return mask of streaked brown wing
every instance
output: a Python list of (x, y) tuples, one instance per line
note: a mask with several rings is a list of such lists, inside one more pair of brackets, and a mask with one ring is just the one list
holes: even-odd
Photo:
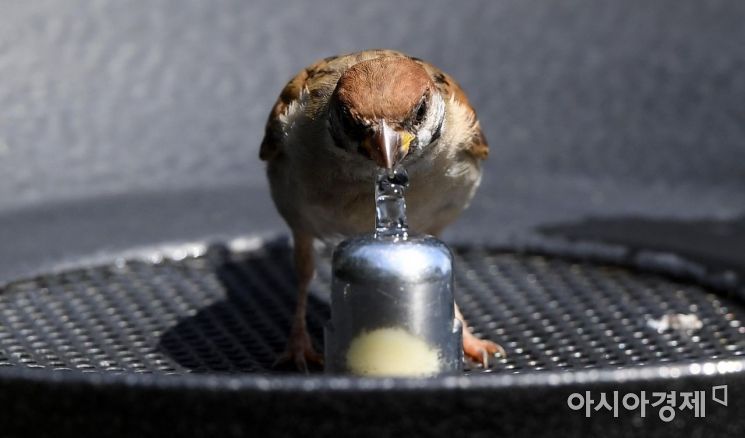
[(287, 83), (281, 92), (271, 111), (266, 124), (265, 131), (265, 135), (260, 147), (259, 157), (263, 160), (270, 160), (278, 154), (280, 148), (282, 135), (282, 127), (280, 121), (281, 116), (285, 114), (291, 102), (300, 98), (301, 94), (306, 87), (306, 83), (309, 76), (307, 67), (300, 72)]

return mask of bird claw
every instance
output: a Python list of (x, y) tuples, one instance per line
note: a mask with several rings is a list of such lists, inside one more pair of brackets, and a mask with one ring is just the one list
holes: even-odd
[(314, 349), (311, 341), (307, 333), (291, 336), (283, 353), (273, 363), (272, 368), (278, 368), (283, 367), (288, 364), (293, 364), (297, 370), (306, 373), (310, 373), (309, 364), (315, 365), (319, 367), (323, 365), (323, 356)]
[(323, 360), (321, 355), (312, 349), (311, 351), (302, 352), (300, 353), (288, 351), (283, 352), (272, 364), (272, 368), (276, 369), (279, 368), (284, 368), (289, 364), (293, 364), (297, 370), (306, 374), (310, 373), (309, 363), (314, 365), (321, 366), (323, 365)]
[(490, 365), (490, 358), (497, 357), (506, 358), (506, 352), (503, 347), (489, 340), (483, 340), (471, 335), (472, 336), (464, 337), (463, 346), (465, 356), (470, 359), (480, 364), (484, 369), (488, 369)]

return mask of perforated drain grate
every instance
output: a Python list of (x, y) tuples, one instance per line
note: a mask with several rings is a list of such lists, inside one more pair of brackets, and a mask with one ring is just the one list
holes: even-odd
[[(32, 280), (15, 283), (0, 290), (0, 366), (41, 367), (56, 369), (76, 369), (91, 372), (142, 372), (178, 374), (192, 372), (272, 372), (271, 366), (285, 339), (295, 295), (289, 245), (276, 243), (255, 251), (234, 253), (217, 246), (202, 256), (151, 263), (133, 261), (42, 276)], [(610, 367), (740, 356), (745, 352), (745, 305), (697, 286), (622, 268), (570, 261), (559, 258), (456, 247), (457, 291), (462, 310), (478, 333), (501, 343), (510, 355), (495, 365), (493, 372), (524, 372), (529, 370)], [(659, 331), (649, 322), (671, 314), (694, 314), (702, 326), (695, 331)], [(310, 298), (309, 327), (320, 348), (322, 325), (328, 317), (326, 304), (316, 298)], [(315, 288), (322, 290), (328, 288), (328, 277), (322, 276)]]

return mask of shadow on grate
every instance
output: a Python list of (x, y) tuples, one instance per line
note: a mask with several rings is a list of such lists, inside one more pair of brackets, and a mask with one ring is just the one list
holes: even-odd
[[(235, 373), (271, 373), (273, 361), (284, 345), (296, 294), (288, 243), (274, 242), (254, 251), (234, 252), (217, 245), (202, 256), (156, 262), (130, 261), (48, 275), (12, 284), (0, 291), (0, 365), (81, 370), (87, 372), (143, 372), (173, 374), (214, 372)], [(745, 305), (697, 285), (614, 266), (574, 261), (557, 257), (513, 253), (495, 249), (455, 247), (457, 295), (461, 308), (477, 333), (503, 344), (509, 357), (499, 360), (489, 372), (512, 373), (540, 370), (607, 368), (741, 356), (745, 350)], [(329, 314), (325, 303), (312, 295), (309, 305), (309, 328), (318, 348), (322, 345), (322, 326)], [(677, 320), (672, 315), (686, 315), (696, 323), (686, 329), (661, 330), (661, 324)], [(315, 286), (318, 292), (328, 289), (328, 259), (322, 259), (321, 275)]]

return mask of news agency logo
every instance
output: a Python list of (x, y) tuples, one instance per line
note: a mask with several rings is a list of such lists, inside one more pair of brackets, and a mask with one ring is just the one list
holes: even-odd
[[(625, 409), (631, 412), (639, 409), (641, 418), (647, 417), (647, 407), (657, 408), (657, 414), (662, 421), (669, 422), (673, 420), (678, 411), (688, 410), (693, 412), (695, 418), (703, 418), (706, 414), (706, 390), (683, 392), (674, 391), (662, 392), (652, 392), (642, 391), (638, 393), (627, 393), (619, 398), (619, 391), (607, 392), (601, 392), (598, 398), (593, 398), (591, 391), (570, 394), (567, 399), (568, 408), (578, 411), (584, 408), (586, 417), (590, 417), (593, 412), (597, 412), (603, 409), (609, 412), (613, 412), (614, 417), (618, 418), (619, 404)], [(720, 385), (711, 387), (711, 401), (727, 407), (728, 393), (727, 385)]]

